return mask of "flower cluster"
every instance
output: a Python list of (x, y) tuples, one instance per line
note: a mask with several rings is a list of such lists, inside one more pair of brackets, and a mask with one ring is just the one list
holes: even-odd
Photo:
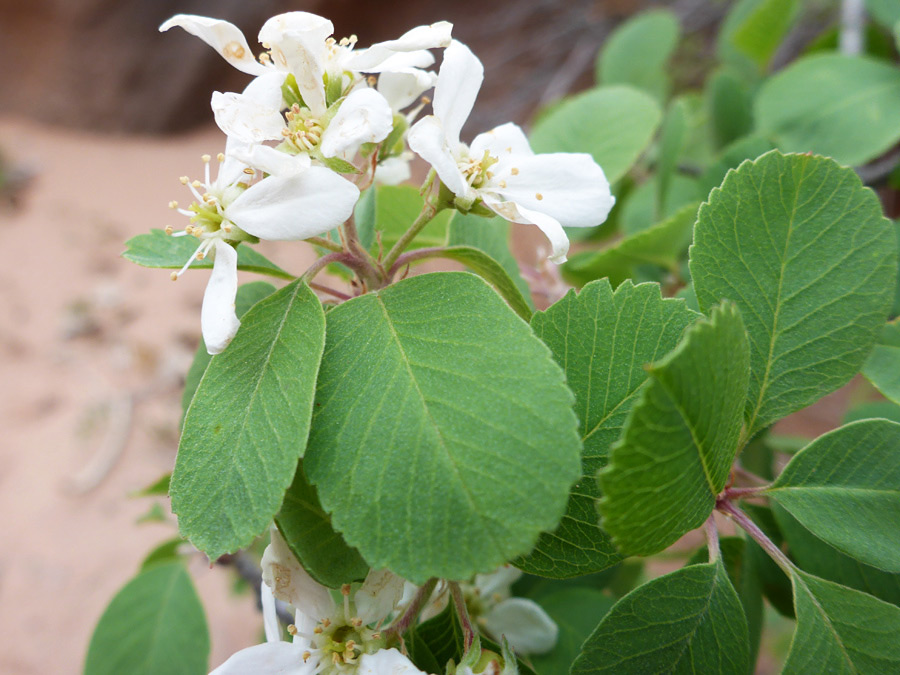
[[(208, 156), (205, 181), (181, 179), (191, 190), (193, 201), (187, 209), (171, 205), (192, 220), (182, 233), (201, 239), (195, 254), (176, 278), (196, 259), (211, 254), (216, 258), (200, 316), (207, 350), (213, 355), (225, 349), (241, 324), (233, 311), (237, 282), (237, 244), (260, 240), (301, 240), (325, 234), (348, 220), (359, 197), (361, 180), (399, 183), (409, 177), (410, 149), (430, 163), (440, 180), (443, 198), (438, 207), (490, 215), (497, 214), (510, 221), (537, 225), (551, 241), (553, 262), (564, 262), (569, 244), (563, 227), (589, 227), (603, 223), (614, 201), (602, 169), (586, 154), (533, 154), (523, 131), (511, 122), (476, 136), (470, 146), (460, 141), (460, 133), (483, 81), (483, 66), (466, 46), (450, 37), (452, 26), (447, 21), (414, 28), (398, 38), (358, 49), (356, 36), (335, 40), (331, 21), (307, 12), (290, 12), (268, 19), (258, 35), (264, 50), (255, 57), (240, 29), (226, 21), (191, 15), (176, 15), (160, 26), (161, 32), (177, 26), (205, 41), (236, 69), (255, 77), (242, 92), (213, 92), (211, 103), (216, 123), (228, 138), (215, 181), (210, 181)], [(434, 86), (433, 115), (414, 121), (427, 101), (422, 95)], [(428, 69), (436, 60), (431, 50), (445, 48), (438, 75)], [(378, 269), (389, 278), (391, 264)], [(366, 170), (359, 169), (358, 158), (365, 160)]]

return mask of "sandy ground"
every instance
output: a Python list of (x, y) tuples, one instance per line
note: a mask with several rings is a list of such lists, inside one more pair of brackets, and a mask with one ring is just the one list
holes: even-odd
[[(184, 226), (166, 204), (172, 199), (189, 200), (177, 176), (200, 177), (200, 154), (220, 151), (221, 135), (215, 128), (182, 137), (165, 139), (96, 136), (41, 127), (17, 120), (0, 119), (0, 148), (17, 162), (38, 172), (21, 209), (0, 212), (0, 456), (0, 513), (4, 513), (0, 562), (0, 673), (79, 673), (94, 624), (116, 591), (134, 574), (146, 552), (176, 533), (175, 522), (135, 524), (154, 501), (128, 497), (172, 468), (177, 444), (181, 384), (199, 335), (199, 309), (207, 273), (189, 273), (173, 284), (168, 271), (143, 269), (120, 258), (124, 240), (155, 227)], [(212, 639), (211, 667), (219, 664), (234, 650), (257, 641), (261, 624), (250, 596), (231, 594), (232, 575), (221, 568), (210, 569), (198, 555), (191, 569), (206, 608)], [(785, 423), (784, 431), (814, 435), (833, 427), (847, 399), (842, 391)], [(312, 253), (303, 243), (261, 249), (284, 268), (300, 271), (312, 260)], [(533, 258), (541, 235), (520, 227), (515, 238), (517, 253)], [(111, 462), (103, 459), (118, 450), (122, 453)]]
[[(189, 199), (177, 176), (201, 177), (200, 154), (220, 151), (221, 135), (216, 129), (168, 140), (104, 137), (48, 129), (13, 120), (0, 120), (0, 148), (10, 157), (38, 172), (21, 210), (0, 212), (0, 452), (0, 513), (4, 513), (0, 561), (0, 673), (79, 673), (93, 627), (112, 596), (135, 572), (147, 551), (176, 533), (174, 522), (134, 524), (154, 502), (127, 496), (172, 469), (177, 443), (181, 381), (199, 335), (199, 308), (207, 273), (189, 273), (173, 284), (168, 271), (143, 269), (119, 257), (125, 240), (152, 227), (183, 226), (166, 205), (170, 199)], [(224, 569), (209, 569), (198, 557), (191, 570), (207, 610), (212, 638), (212, 666), (221, 662), (235, 649), (255, 642), (260, 625), (250, 597), (230, 595), (231, 577)], [(288, 269), (304, 268), (312, 253), (302, 243), (266, 252)], [(95, 489), (87, 489), (100, 457), (119, 447), (124, 451)]]

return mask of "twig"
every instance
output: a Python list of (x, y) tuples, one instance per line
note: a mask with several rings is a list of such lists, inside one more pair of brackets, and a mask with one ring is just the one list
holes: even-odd
[(716, 509), (728, 515), (758, 543), (782, 569), (790, 577), (794, 568), (793, 564), (779, 547), (775, 545), (747, 515), (727, 500), (717, 500)]
[(474, 641), (475, 631), (471, 622), (462, 592), (457, 582), (450, 582), (449, 585), (455, 608), (463, 629), (464, 635), (464, 651), (468, 652)]

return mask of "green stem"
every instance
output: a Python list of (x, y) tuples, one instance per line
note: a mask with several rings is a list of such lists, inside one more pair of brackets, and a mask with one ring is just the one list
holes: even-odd
[(323, 237), (314, 236), (305, 239), (306, 242), (319, 247), (335, 252), (339, 252), (343, 251), (343, 247), (339, 244)]
[(390, 270), (401, 254), (411, 242), (438, 213), (438, 208), (428, 199), (419, 215), (407, 231), (402, 236), (390, 250), (382, 262), (382, 267), (387, 270)]

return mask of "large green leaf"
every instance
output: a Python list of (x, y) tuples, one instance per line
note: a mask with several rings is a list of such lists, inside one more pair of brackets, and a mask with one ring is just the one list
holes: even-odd
[(450, 219), (447, 246), (469, 246), (482, 250), (501, 265), (518, 289), (529, 306), (533, 310), (530, 287), (522, 277), (518, 263), (510, 251), (509, 238), (510, 224), (501, 217), (487, 218), (473, 214), (463, 214), (456, 211)]
[(785, 510), (775, 503), (773, 511), (787, 542), (790, 555), (803, 570), (822, 578), (859, 590), (896, 605), (900, 605), (900, 574), (888, 573), (863, 563), (840, 552), (814, 535)]
[(678, 43), (680, 28), (678, 19), (670, 10), (658, 9), (641, 13), (617, 28), (606, 41), (596, 63), (596, 78), (598, 83), (605, 85), (626, 84), (642, 89), (661, 100), (666, 98), (670, 85), (667, 69), (668, 62)]
[[(126, 242), (126, 251), (122, 253), (123, 257), (142, 266), (156, 268), (178, 269), (182, 267), (197, 249), (198, 241), (195, 237), (189, 236), (176, 237), (168, 235), (161, 229), (151, 229), (150, 233), (134, 236)], [(237, 247), (238, 259), (238, 269), (259, 273), (274, 277), (291, 280), (295, 277), (270, 261), (248, 245), (240, 243)], [(200, 268), (213, 268), (213, 259), (208, 257), (201, 260), (195, 260), (191, 265), (191, 269)]]
[(701, 207), (690, 253), (691, 276), (700, 306), (705, 310), (725, 297), (739, 306), (749, 334), (751, 349), (751, 377), (746, 414), (749, 435), (835, 390), (857, 373), (874, 342), (891, 306), (897, 265), (895, 236), (874, 193), (863, 187), (855, 173), (826, 158), (802, 155), (783, 155), (774, 150), (728, 174), (722, 186), (711, 193), (709, 201)]
[(568, 100), (549, 112), (537, 122), (531, 136), (531, 145), (536, 152), (588, 152), (602, 168), (609, 182), (613, 183), (624, 175), (651, 141), (661, 118), (660, 108), (650, 95), (626, 86), (611, 86), (594, 89)]
[(885, 420), (873, 419), (852, 423), (822, 436), (795, 455), (766, 494), (795, 517), (807, 529), (842, 552), (868, 564), (889, 572), (900, 573), (900, 451), (900, 424)]
[(579, 432), (583, 440), (582, 476), (572, 491), (565, 516), (553, 533), (543, 533), (530, 555), (515, 562), (521, 569), (545, 576), (568, 577), (604, 569), (620, 558), (600, 525), (595, 503), (601, 494), (595, 473), (606, 464), (610, 447), (619, 437), (627, 415), (637, 400), (648, 378), (645, 365), (660, 359), (677, 345), (685, 329), (698, 316), (681, 301), (662, 298), (657, 284), (635, 285), (626, 280), (614, 294), (607, 280), (587, 284), (578, 295), (572, 291), (545, 312), (535, 314), (531, 322), (536, 334), (542, 338), (566, 373), (568, 383), (576, 397), (575, 409), (579, 420)]
[(330, 516), (322, 509), (315, 487), (308, 482), (300, 461), (292, 483), (285, 494), (281, 509), (275, 519), (276, 524), (287, 544), (308, 573), (320, 583), (331, 588), (339, 588), (345, 583), (364, 579), (370, 568), (356, 550), (348, 546), (340, 534), (333, 530)]
[(861, 592), (816, 577), (796, 569), (792, 575), (797, 624), (789, 655), (783, 671), (785, 675), (806, 675), (810, 673), (877, 675), (900, 672), (900, 608)]
[(627, 595), (615, 605), (584, 644), (581, 654), (572, 666), (571, 675), (670, 673), (684, 673), (730, 675), (747, 675), (749, 663), (749, 648), (746, 619), (739, 599), (720, 560), (713, 563), (691, 565), (649, 582)]
[(633, 276), (635, 266), (650, 264), (677, 272), (680, 260), (690, 244), (699, 203), (694, 203), (681, 208), (672, 216), (658, 224), (622, 239), (609, 247), (599, 251), (585, 251), (572, 255), (563, 268), (563, 275), (572, 282), (581, 284), (606, 276), (614, 287)]
[(245, 316), (235, 339), (223, 353), (214, 357), (205, 372), (186, 415), (170, 491), (173, 511), (178, 515), (180, 532), (212, 559), (245, 546), (263, 531), (281, 506), (284, 493), (294, 476), (298, 458), (302, 455), (309, 429), (317, 373), (324, 344), (325, 315), (318, 299), (302, 280), (298, 280), (257, 303)]
[(871, 354), (862, 367), (862, 374), (887, 398), (895, 403), (900, 404), (900, 319), (895, 319), (884, 327), (878, 340)]
[[(188, 408), (203, 375), (212, 357), (207, 350), (202, 335), (198, 347), (191, 365), (185, 377), (184, 389), (182, 395), (182, 415), (186, 414)], [(276, 288), (267, 282), (258, 281), (241, 285), (238, 289), (235, 302), (235, 313), (239, 319), (256, 303), (275, 292)]]
[(533, 547), (539, 533), (555, 526), (563, 512), (570, 487), (579, 474), (580, 441), (570, 393), (549, 351), (486, 283), (468, 273), (437, 273), (414, 277), (342, 304), (327, 314), (327, 343), (318, 382), (315, 417), (303, 467), (337, 528), (374, 568), (386, 567), (420, 584), (432, 576), (458, 579), (489, 571)]
[(480, 249), (469, 246), (449, 246), (436, 249), (427, 256), (416, 258), (422, 260), (430, 258), (443, 258), (461, 263), (493, 286), (515, 312), (525, 321), (530, 320), (533, 312), (530, 302), (525, 299), (515, 282), (510, 277), (502, 265)]
[(542, 675), (568, 675), (571, 665), (580, 652), (582, 644), (612, 607), (615, 601), (612, 597), (594, 589), (573, 587), (546, 594), (537, 601), (557, 625), (559, 632), (556, 645), (550, 652), (531, 656), (531, 661), (537, 671)]
[(198, 675), (206, 673), (210, 647), (209, 638), (204, 611), (190, 578), (183, 564), (178, 561), (155, 564), (142, 571), (118, 592), (102, 616), (91, 639), (84, 671), (85, 675)]
[(604, 495), (600, 502), (604, 528), (611, 534), (617, 547), (625, 554), (648, 555), (663, 549), (685, 533), (703, 524), (714, 507), (716, 498), (725, 486), (736, 451), (749, 373), (749, 357), (746, 333), (739, 313), (733, 304), (727, 303), (714, 309), (709, 319), (694, 323), (679, 346), (664, 359), (648, 367), (650, 382), (629, 414), (621, 439), (612, 446), (608, 466), (599, 473)]
[(812, 152), (832, 157), (843, 164), (858, 165), (875, 158), (900, 140), (900, 71), (894, 65), (860, 57), (829, 53), (810, 56), (797, 61), (765, 82), (755, 100), (755, 114), (758, 131), (770, 137), (785, 152)]
[(791, 26), (798, 13), (800, 6), (799, 0), (760, 0), (753, 9), (734, 30), (730, 37), (733, 45), (752, 60), (761, 70), (766, 68)]

